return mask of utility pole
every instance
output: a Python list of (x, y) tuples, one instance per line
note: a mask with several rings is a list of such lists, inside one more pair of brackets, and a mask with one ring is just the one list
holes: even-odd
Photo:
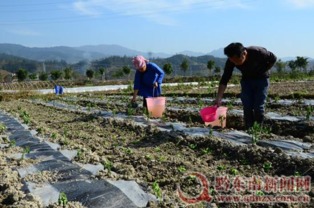
[(46, 73), (46, 67), (44, 61), (42, 65), (43, 69), (43, 73)]

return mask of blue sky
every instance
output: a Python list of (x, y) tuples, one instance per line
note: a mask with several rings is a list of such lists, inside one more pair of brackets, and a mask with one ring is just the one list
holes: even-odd
[(231, 42), (242, 42), (245, 46), (254, 45), (264, 46), (279, 57), (285, 57), (306, 56), (314, 58), (314, 0), (170, 0), (26, 0), (0, 1), (0, 43), (12, 43), (32, 47), (75, 46), (106, 44), (115, 44), (139, 51), (155, 53), (159, 52), (175, 54), (186, 50), (197, 52), (208, 53), (216, 49), (224, 47)]

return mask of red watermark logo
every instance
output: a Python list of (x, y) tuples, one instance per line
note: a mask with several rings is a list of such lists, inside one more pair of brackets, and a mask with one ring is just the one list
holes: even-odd
[[(311, 191), (311, 176), (302, 176), (278, 177), (266, 176), (262, 177), (258, 176), (246, 177), (237, 176), (232, 178), (226, 175), (220, 176), (216, 176), (211, 186), (205, 175), (195, 172), (188, 175), (197, 178), (201, 185), (201, 193), (195, 197), (190, 197), (182, 191), (179, 184), (177, 188), (177, 194), (182, 201), (188, 204), (193, 204), (201, 202), (211, 202), (214, 200), (218, 203), (310, 203), (310, 196), (306, 194)], [(240, 193), (252, 193), (245, 195)], [(229, 193), (227, 195), (223, 193)]]
[(191, 198), (184, 195), (179, 185), (178, 184), (177, 192), (179, 196), (182, 201), (188, 204), (192, 204), (204, 201), (211, 202), (213, 198), (213, 197), (209, 195), (209, 183), (207, 179), (203, 174), (195, 172), (196, 173), (191, 173), (190, 176), (196, 176), (199, 180), (202, 186), (202, 192), (196, 197), (191, 197)]

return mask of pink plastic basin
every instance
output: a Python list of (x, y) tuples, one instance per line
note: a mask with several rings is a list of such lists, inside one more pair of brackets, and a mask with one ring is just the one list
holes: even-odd
[(218, 115), (217, 115), (216, 111), (217, 112), (218, 107), (216, 106), (208, 106), (210, 107), (206, 107), (202, 109), (201, 108), (200, 114), (204, 122), (212, 122), (216, 120)]
[(224, 128), (226, 127), (227, 113), (228, 108), (226, 107), (221, 106), (217, 108), (216, 115), (216, 119), (214, 121), (210, 122), (205, 122), (206, 127), (207, 126), (209, 125), (213, 127), (215, 126), (219, 127)]
[(147, 104), (147, 108), (150, 116), (155, 117), (162, 117), (162, 115), (165, 110), (166, 97), (153, 97), (149, 98), (146, 98)]

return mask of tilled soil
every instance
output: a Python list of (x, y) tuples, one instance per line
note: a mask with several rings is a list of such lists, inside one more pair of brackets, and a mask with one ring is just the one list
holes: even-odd
[[(130, 120), (119, 121), (114, 118), (103, 118), (96, 114), (77, 111), (72, 112), (37, 104), (24, 100), (13, 100), (9, 102), (1, 101), (1, 109), (7, 111), (13, 116), (20, 119), (38, 132), (40, 137), (48, 141), (61, 144), (62, 149), (78, 150), (75, 161), (82, 163), (103, 164), (105, 168), (99, 172), (96, 178), (103, 179), (119, 179), (134, 180), (149, 192), (159, 197), (159, 201), (150, 203), (148, 207), (207, 207), (205, 202), (194, 205), (189, 205), (183, 202), (177, 195), (178, 184), (186, 196), (198, 196), (202, 189), (198, 179), (189, 175), (193, 173), (202, 173), (210, 183), (210, 194), (215, 197), (225, 194), (234, 194), (234, 190), (217, 191), (214, 186), (217, 178), (226, 177), (233, 179), (240, 177), (249, 178), (253, 176), (264, 177), (268, 176), (275, 177), (307, 175), (314, 176), (314, 161), (310, 159), (304, 159), (287, 156), (279, 149), (262, 148), (255, 145), (241, 146), (235, 146), (221, 139), (211, 135), (201, 138), (193, 138), (176, 131), (166, 132), (161, 132), (155, 126), (140, 127)], [(3, 171), (1, 177), (5, 179), (12, 170), (9, 181), (3, 183), (0, 187), (10, 187), (0, 189), (1, 194), (0, 203), (5, 207), (12, 207), (20, 203), (39, 203), (36, 199), (28, 199), (21, 190), (21, 181), (13, 167), (22, 165), (13, 160), (9, 164), (6, 160), (13, 147), (8, 147), (1, 150), (2, 165), (8, 171)], [(40, 175), (31, 175), (22, 180), (41, 183), (42, 182), (57, 181), (52, 172), (45, 172)], [(219, 203), (216, 198), (211, 202), (211, 206), (222, 207), (270, 207), (268, 203), (254, 204)], [(17, 194), (10, 194), (19, 197), (8, 202), (10, 189), (18, 190)], [(296, 204), (277, 203), (272, 207), (288, 207), (297, 206)], [(311, 204), (302, 204), (302, 207), (313, 207), (313, 188), (309, 194), (311, 198)], [(236, 194), (251, 194), (255, 191), (243, 190)], [(297, 196), (303, 192), (287, 193)], [(271, 196), (276, 193), (261, 193)]]
[[(275, 110), (274, 112), (278, 113), (284, 116), (300, 116), (304, 118), (297, 122), (286, 120), (266, 119), (264, 123), (266, 127), (271, 135), (263, 135), (263, 139), (268, 138), (275, 140), (276, 138), (283, 139), (283, 138), (296, 140), (298, 137), (301, 141), (314, 143), (314, 120), (306, 119), (306, 115), (313, 116), (313, 112), (307, 112), (306, 107), (314, 109), (314, 106), (306, 106), (299, 104), (286, 107), (285, 105), (276, 105), (276, 109), (268, 107), (266, 111)], [(126, 104), (127, 102), (126, 97), (120, 96), (99, 99), (96, 95), (85, 94), (75, 98), (63, 98), (55, 101), (72, 105), (79, 106), (88, 110), (93, 109), (118, 113), (124, 113), (127, 115), (143, 115), (143, 111), (142, 108), (138, 108), (134, 109)], [(165, 122), (183, 122), (189, 126), (194, 126), (204, 127), (204, 123), (199, 114), (199, 105), (196, 101), (193, 108), (193, 104), (184, 104), (184, 102), (179, 104), (174, 101), (168, 101), (166, 106), (173, 107), (181, 110), (170, 110), (170, 107), (166, 110), (162, 119)], [(227, 125), (228, 129), (244, 130), (243, 116), (235, 114), (228, 113)], [(236, 109), (240, 110), (240, 106), (228, 106), (229, 110)], [(186, 110), (186, 108), (193, 109), (193, 111)], [(273, 104), (269, 104), (271, 107)], [(297, 111), (299, 113), (293, 113)]]
[[(314, 99), (313, 89), (314, 91), (314, 81), (312, 80), (304, 81), (296, 81), (276, 82), (272, 82), (269, 87), (269, 91), (268, 95), (270, 98), (293, 99), (300, 99), (305, 98)], [(170, 96), (183, 95), (187, 95), (195, 97), (215, 97), (217, 90), (217, 84), (210, 85), (208, 84), (201, 84), (188, 86), (178, 85), (177, 87), (173, 87), (165, 88), (164, 93), (165, 95)], [(236, 84), (235, 86), (226, 87), (225, 96), (234, 97), (239, 97), (241, 89), (240, 85)]]

